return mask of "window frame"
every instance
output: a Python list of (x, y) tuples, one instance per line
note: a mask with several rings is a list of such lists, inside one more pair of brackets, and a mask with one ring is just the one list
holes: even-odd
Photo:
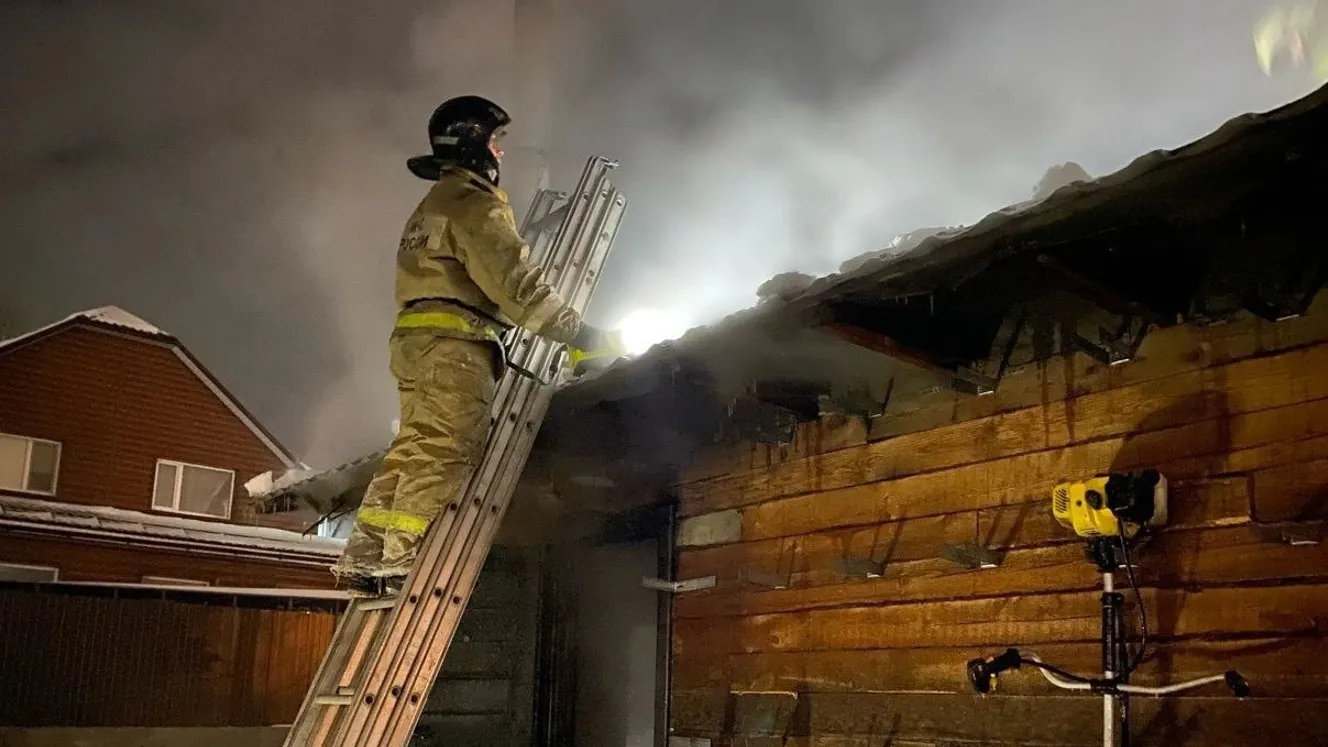
[[(230, 521), (233, 512), (235, 487), (237, 477), (235, 470), (220, 468), (168, 459), (158, 458), (156, 462), (153, 475), (153, 486), (151, 498), (151, 509), (158, 512), (188, 516), (202, 517), (217, 520)], [(227, 497), (225, 515), (220, 515), (179, 509), (184, 470), (187, 468), (194, 468), (209, 471), (226, 473), (230, 479), (230, 490)], [(177, 470), (172, 492), (173, 506), (169, 508), (158, 505), (156, 497), (159, 476), (163, 466), (171, 466)]]
[[(0, 432), (0, 436), (25, 441), (27, 446), (24, 457), (23, 472), (24, 487), (14, 488), (0, 486), (0, 490), (5, 490), (39, 496), (55, 497), (58, 493), (60, 470), (63, 453), (63, 442), (6, 432)], [(35, 490), (25, 486), (31, 481), (32, 456), (33, 445), (38, 443), (55, 446), (56, 454), (50, 491)]]
[(0, 568), (14, 568), (30, 570), (47, 571), (51, 572), (52, 578), (48, 580), (36, 581), (5, 581), (5, 583), (49, 583), (58, 582), (60, 574), (59, 568), (55, 566), (43, 565), (28, 563), (19, 563), (7, 561), (0, 561)]

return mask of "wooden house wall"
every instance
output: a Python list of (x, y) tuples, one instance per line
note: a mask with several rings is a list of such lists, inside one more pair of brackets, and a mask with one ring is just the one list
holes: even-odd
[[(678, 578), (717, 575), (716, 588), (681, 595), (675, 602), (672, 734), (746, 744), (881, 745), (983, 744), (1100, 745), (1100, 699), (1066, 695), (1027, 670), (1005, 676), (996, 695), (976, 698), (965, 680), (965, 661), (1016, 645), (1062, 667), (1090, 675), (1099, 671), (1100, 575), (1083, 558), (1084, 546), (1049, 515), (1052, 486), (1110, 471), (1157, 467), (1172, 481), (1171, 523), (1141, 552), (1138, 577), (1155, 645), (1135, 677), (1139, 683), (1161, 683), (1236, 668), (1248, 677), (1255, 696), (1238, 702), (1220, 686), (1182, 697), (1137, 699), (1133, 725), (1140, 744), (1162, 745), (1321, 744), (1328, 729), (1328, 550), (1322, 542), (1293, 546), (1277, 539), (1282, 521), (1312, 532), (1328, 512), (1328, 294), (1322, 294), (1309, 315), (1276, 323), (1250, 319), (1208, 328), (1179, 327), (1152, 333), (1133, 362), (1109, 368), (1078, 354), (1011, 371), (992, 395), (980, 397), (937, 392), (924, 402), (907, 403), (870, 423), (831, 419), (805, 427), (790, 447), (743, 445), (711, 454), (693, 466), (678, 489), (685, 525), (736, 510), (735, 533), (720, 543), (680, 548)], [(971, 571), (941, 557), (943, 546), (973, 542), (997, 551), (1000, 567)], [(847, 578), (835, 565), (840, 556), (885, 561), (882, 578)], [(788, 589), (773, 589), (745, 580), (749, 569), (789, 577)]]

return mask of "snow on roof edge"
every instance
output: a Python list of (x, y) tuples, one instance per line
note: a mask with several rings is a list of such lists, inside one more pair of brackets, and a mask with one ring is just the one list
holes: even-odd
[(0, 349), (14, 345), (26, 340), (36, 337), (63, 325), (77, 321), (87, 321), (108, 326), (117, 327), (147, 335), (175, 340), (172, 335), (141, 318), (117, 306), (105, 306), (76, 312), (56, 321), (10, 338), (0, 340)]
[(101, 323), (124, 328), (150, 335), (171, 337), (170, 334), (141, 318), (117, 306), (105, 306), (81, 312), (70, 318), (82, 318)]
[(274, 501), (286, 494), (296, 495), (302, 490), (313, 484), (322, 482), (331, 477), (382, 459), (387, 453), (387, 449), (380, 449), (352, 460), (321, 470), (303, 472), (299, 470), (292, 470), (280, 476), (273, 476), (269, 482), (255, 479), (252, 489), (246, 484), (251, 500), (263, 503)]
[(203, 542), (260, 550), (304, 552), (328, 556), (339, 555), (345, 544), (345, 539), (311, 536), (288, 530), (260, 526), (231, 524), (183, 517), (169, 516), (103, 506), (72, 504), (8, 495), (0, 495), (0, 520), (27, 521), (40, 524), (89, 528), (177, 540)]

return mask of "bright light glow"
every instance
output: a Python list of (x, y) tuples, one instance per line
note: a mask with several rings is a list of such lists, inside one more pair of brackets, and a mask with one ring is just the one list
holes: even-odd
[(638, 309), (627, 315), (617, 326), (628, 354), (637, 355), (645, 352), (654, 344), (679, 337), (689, 328), (690, 324), (688, 320), (677, 314), (654, 309)]

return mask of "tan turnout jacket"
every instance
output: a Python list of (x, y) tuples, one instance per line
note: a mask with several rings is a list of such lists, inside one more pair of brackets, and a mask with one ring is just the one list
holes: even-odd
[[(531, 261), (529, 248), (518, 232), (506, 191), (492, 186), (470, 171), (453, 167), (446, 170), (422, 200), (407, 223), (397, 256), (396, 297), (399, 312), (448, 311), (478, 328), (486, 327), (500, 333), (515, 324), (558, 342), (569, 343), (582, 325), (580, 315), (546, 282), (542, 269)], [(470, 339), (486, 338), (482, 331), (440, 327), (438, 333)]]

